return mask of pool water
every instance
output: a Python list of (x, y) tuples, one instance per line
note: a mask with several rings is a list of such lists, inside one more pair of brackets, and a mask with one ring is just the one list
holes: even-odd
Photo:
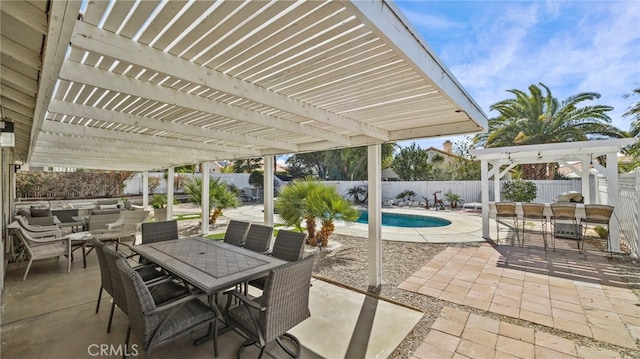
[[(395, 213), (388, 213), (382, 212), (382, 226), (405, 227), (413, 228), (420, 227), (443, 227), (451, 224), (451, 221), (437, 217), (418, 215)], [(356, 222), (359, 223), (368, 223), (368, 212), (364, 211)]]

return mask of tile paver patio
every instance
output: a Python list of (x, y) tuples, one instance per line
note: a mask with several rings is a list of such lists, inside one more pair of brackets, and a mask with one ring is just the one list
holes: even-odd
[[(584, 255), (569, 247), (572, 241), (557, 240), (555, 252), (551, 249), (545, 252), (542, 247), (483, 244), (477, 247), (449, 247), (429, 261), (422, 268), (399, 286), (404, 289), (451, 302), (539, 324), (627, 348), (638, 349), (636, 340), (640, 340), (640, 300), (626, 285), (615, 267), (609, 263), (605, 253), (589, 247)], [(455, 353), (472, 357), (526, 357), (530, 354), (536, 357), (557, 356), (582, 357), (580, 353), (601, 353), (597, 350), (581, 349), (544, 333), (536, 333), (533, 343), (529, 334), (523, 334), (518, 338), (509, 338), (524, 341), (524, 337), (535, 346), (535, 352), (512, 352), (513, 341), (480, 332), (467, 322), (464, 327), (447, 316), (439, 318), (431, 329), (448, 335), (459, 336), (460, 340)], [(413, 355), (421, 359), (420, 353), (432, 344), (439, 343), (429, 336), (425, 339), (426, 346)], [(484, 344), (485, 348), (477, 347)]]
[(568, 358), (572, 359), (581, 358), (620, 358), (619, 354), (609, 349), (589, 347), (577, 344), (559, 336), (499, 320), (488, 318), (462, 310), (450, 307), (443, 307), (431, 330), (421, 345), (417, 348), (412, 357), (413, 359), (454, 358), (519, 358), (523, 359), (546, 358)]

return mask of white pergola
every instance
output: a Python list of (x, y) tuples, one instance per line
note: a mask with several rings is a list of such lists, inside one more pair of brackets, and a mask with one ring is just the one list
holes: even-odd
[[(622, 139), (602, 140), (516, 146), (500, 147), (471, 150), (470, 153), (481, 160), (483, 237), (490, 240), (489, 227), (489, 193), (490, 179), (493, 179), (494, 193), (494, 202), (500, 202), (500, 181), (514, 166), (522, 164), (549, 163), (557, 162), (566, 166), (581, 177), (582, 194), (584, 198), (584, 203), (593, 203), (589, 189), (589, 172), (592, 168), (607, 177), (607, 204), (615, 207), (614, 211), (618, 211), (618, 167), (617, 156), (621, 149), (636, 142), (635, 138), (626, 138)], [(613, 251), (619, 252), (619, 223), (613, 219), (610, 224), (611, 245)], [(606, 156), (606, 166), (602, 166), (595, 158)], [(577, 161), (582, 163), (581, 169), (575, 168), (571, 163)]]
[[(369, 145), (371, 286), (380, 285), (380, 205), (379, 180), (380, 144), (392, 141), (478, 132), (486, 127), (487, 117), (391, 1), (132, 1), (55, 1), (2, 1), (0, 5), (2, 26), (1, 103), (4, 115), (16, 124), (16, 146), (12, 151), (3, 150), (3, 163), (115, 170), (149, 171), (196, 163), (207, 165), (211, 160), (265, 157), (265, 222), (272, 223), (273, 155)], [(11, 182), (13, 171), (3, 171), (4, 182)], [(4, 199), (14, 195), (3, 185)], [(10, 211), (11, 204), (4, 201), (4, 212)], [(203, 233), (209, 228), (203, 215)]]

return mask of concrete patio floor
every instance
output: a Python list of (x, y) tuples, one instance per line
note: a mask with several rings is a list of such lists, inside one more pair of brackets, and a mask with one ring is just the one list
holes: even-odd
[[(15, 263), (9, 266), (2, 296), (1, 310), (2, 316), (0, 358), (71, 358), (94, 357), (100, 344), (112, 345), (116, 348), (124, 342), (127, 325), (127, 317), (116, 309), (111, 334), (106, 332), (111, 297), (104, 293), (99, 313), (95, 313), (96, 302), (100, 281), (99, 268), (95, 254), (87, 256), (88, 263), (87, 268), (82, 268), (82, 260), (73, 261), (71, 274), (66, 274), (66, 263), (55, 259), (35, 261), (26, 281), (21, 280), (26, 264), (20, 268)], [(338, 358), (351, 356), (361, 358), (383, 358), (388, 356), (422, 317), (423, 313), (381, 300), (377, 300), (356, 292), (312, 278), (310, 298), (311, 317), (290, 331), (298, 337), (304, 347), (303, 358)], [(205, 333), (200, 331), (150, 353), (154, 358), (212, 358), (212, 343), (194, 347), (191, 342)], [(237, 349), (244, 338), (232, 331), (219, 337), (219, 359), (235, 358)], [(269, 354), (277, 359), (289, 357), (274, 343), (268, 347)], [(256, 357), (259, 349), (252, 347), (243, 351), (243, 357)], [(139, 343), (133, 335), (132, 343)]]

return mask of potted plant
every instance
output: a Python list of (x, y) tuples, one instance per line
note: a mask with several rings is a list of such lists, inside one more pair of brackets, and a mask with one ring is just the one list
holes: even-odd
[(154, 209), (154, 216), (156, 221), (167, 221), (167, 210), (166, 206), (168, 202), (167, 203), (167, 198), (166, 194), (155, 194), (152, 198), (151, 204)]

